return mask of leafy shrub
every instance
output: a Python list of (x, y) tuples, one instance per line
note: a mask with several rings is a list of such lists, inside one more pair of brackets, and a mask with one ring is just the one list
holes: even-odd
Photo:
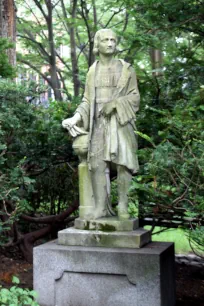
[(196, 228), (192, 228), (188, 231), (187, 232), (187, 236), (189, 240), (191, 248), (192, 248), (193, 252), (197, 255), (201, 257), (204, 257), (204, 226), (197, 226)]
[(0, 80), (0, 171), (0, 224), (1, 242), (5, 242), (7, 238), (7, 233), (14, 222), (19, 220), (19, 216), (23, 213), (30, 213), (55, 214), (59, 213), (71, 203), (78, 191), (77, 184), (77, 176), (76, 165), (77, 157), (73, 155), (71, 139), (61, 125), (61, 120), (69, 116), (67, 113), (71, 113), (73, 109), (68, 109), (68, 104), (64, 102), (59, 103), (55, 102), (51, 103), (49, 109), (29, 103), (27, 97), (38, 97), (35, 84), (31, 84), (26, 87), (7, 80)]
[(15, 70), (9, 62), (7, 54), (6, 55), (6, 50), (7, 50), (13, 46), (11, 42), (10, 44), (6, 38), (0, 38), (0, 77), (7, 78), (14, 78), (15, 76)]
[[(204, 149), (203, 114), (204, 110), (203, 105), (203, 87), (201, 86), (199, 90), (190, 93), (188, 99), (181, 99), (173, 105), (170, 100), (169, 105), (161, 109), (147, 105), (145, 111), (147, 116), (154, 126), (155, 130), (151, 137), (142, 132), (136, 132), (141, 138), (143, 145), (138, 152), (141, 168), (139, 173), (134, 179), (131, 188), (131, 192), (139, 199), (140, 207), (139, 212), (141, 220), (146, 217), (152, 218), (154, 224), (172, 227), (183, 226), (187, 231), (190, 240), (195, 249), (200, 248), (203, 241), (204, 234), (203, 229), (203, 221), (204, 202), (203, 198), (204, 180), (204, 160), (203, 155)], [(139, 122), (138, 127), (143, 131), (146, 127), (143, 128), (144, 120), (144, 116)]]
[(18, 278), (14, 276), (13, 277), (12, 283), (16, 285), (13, 286), (9, 289), (5, 288), (1, 288), (1, 285), (0, 288), (0, 305), (3, 306), (21, 306), (25, 305), (34, 306), (39, 306), (39, 305), (35, 300), (37, 296), (37, 294), (35, 291), (27, 289), (23, 289), (18, 286), (18, 285), (20, 282)]

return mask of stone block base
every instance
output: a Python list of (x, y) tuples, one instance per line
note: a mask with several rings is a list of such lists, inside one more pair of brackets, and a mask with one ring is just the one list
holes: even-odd
[(38, 292), (39, 296), (38, 301), (41, 306), (151, 306), (175, 306), (174, 267), (174, 247), (172, 243), (153, 242), (140, 249), (113, 248), (68, 246), (59, 245), (54, 241), (34, 248), (34, 289)]
[(109, 217), (107, 218), (103, 217), (105, 218), (101, 218), (94, 220), (88, 220), (77, 218), (75, 221), (75, 228), (83, 230), (92, 230), (109, 231), (107, 232), (116, 231), (131, 231), (136, 230), (139, 226), (139, 219), (137, 219), (119, 220), (118, 217)]
[(87, 230), (81, 230), (73, 228), (68, 228), (58, 232), (58, 243), (63, 245), (72, 246), (98, 247), (127, 248), (140, 248), (151, 241), (151, 235), (150, 231), (140, 228), (134, 231), (129, 232), (125, 231), (121, 231), (107, 232), (92, 230), (93, 231)]

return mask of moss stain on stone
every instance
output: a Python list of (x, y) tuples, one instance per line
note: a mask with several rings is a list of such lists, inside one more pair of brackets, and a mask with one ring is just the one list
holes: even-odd
[(89, 230), (89, 227), (90, 223), (91, 222), (87, 221), (84, 226), (84, 230)]
[(100, 224), (100, 229), (99, 230), (106, 232), (111, 232), (116, 231), (116, 227), (112, 225), (108, 224)]

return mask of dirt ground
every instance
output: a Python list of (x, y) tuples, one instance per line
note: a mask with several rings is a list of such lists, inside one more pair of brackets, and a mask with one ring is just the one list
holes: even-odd
[[(182, 264), (176, 264), (176, 289), (177, 301), (176, 306), (204, 306), (204, 271), (200, 268), (193, 266), (189, 266)], [(8, 288), (12, 285), (11, 281), (13, 275), (19, 277), (21, 283), (19, 287), (33, 289), (33, 269), (32, 265), (28, 263), (23, 259), (19, 253), (14, 250), (10, 253), (0, 249), (0, 285)]]

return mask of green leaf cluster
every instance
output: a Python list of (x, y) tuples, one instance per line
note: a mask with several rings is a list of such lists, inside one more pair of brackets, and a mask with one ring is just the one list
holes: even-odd
[(15, 70), (9, 62), (8, 56), (6, 52), (9, 49), (13, 47), (13, 44), (9, 42), (6, 38), (1, 38), (0, 36), (0, 77), (5, 78), (14, 78), (15, 76)]
[(0, 288), (0, 305), (3, 306), (21, 306), (26, 305), (35, 306), (39, 306), (39, 304), (34, 300), (37, 298), (37, 294), (34, 290), (24, 289), (20, 288), (18, 285), (20, 282), (20, 280), (15, 276), (13, 276), (12, 282), (17, 285), (10, 287), (12, 288), (9, 289), (5, 288), (1, 288), (1, 285)]
[[(73, 196), (77, 196), (78, 188), (75, 188), (77, 180), (76, 170), (77, 157), (73, 155), (71, 139), (61, 125), (62, 120), (73, 113), (74, 105), (68, 109), (67, 103), (60, 103), (52, 102), (48, 110), (29, 101), (35, 101), (42, 89), (36, 88), (36, 84), (28, 84), (26, 87), (7, 80), (0, 80), (0, 189), (0, 214), (1, 218), (0, 225), (1, 242), (4, 243), (7, 236), (7, 231), (14, 221), (18, 221), (22, 213), (32, 213), (55, 214), (66, 208), (73, 200)], [(21, 221), (20, 226), (25, 226)], [(25, 231), (29, 229), (24, 228)]]

